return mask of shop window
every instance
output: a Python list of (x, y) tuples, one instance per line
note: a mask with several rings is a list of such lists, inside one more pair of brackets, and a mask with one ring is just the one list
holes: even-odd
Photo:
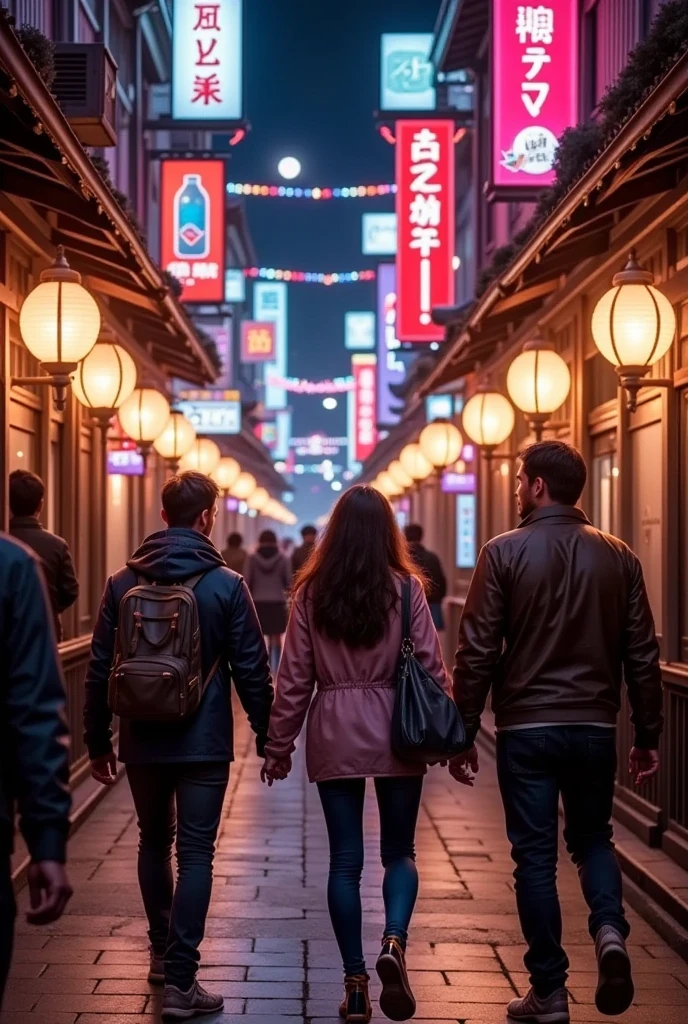
[(10, 451), (9, 456), (9, 473), (19, 469), (37, 472), (37, 448), (35, 435), (31, 432), (10, 425), (9, 438)]
[(609, 452), (605, 454), (593, 456), (592, 463), (592, 508), (591, 515), (593, 523), (597, 528), (607, 533), (614, 533), (615, 529), (618, 482), (618, 471), (616, 452)]

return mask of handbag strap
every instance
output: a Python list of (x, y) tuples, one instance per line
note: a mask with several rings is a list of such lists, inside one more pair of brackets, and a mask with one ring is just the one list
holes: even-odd
[(411, 581), (410, 577), (405, 577), (402, 582), (401, 605), (402, 603), (402, 653), (407, 654), (413, 654), (414, 650), (414, 645), (411, 636)]

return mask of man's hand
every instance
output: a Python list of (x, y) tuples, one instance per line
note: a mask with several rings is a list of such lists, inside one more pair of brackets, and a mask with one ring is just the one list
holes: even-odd
[(44, 861), (31, 864), (28, 869), (28, 883), (31, 907), (26, 914), (27, 922), (34, 925), (50, 924), (60, 918), (73, 892), (64, 865), (54, 861)]
[(278, 759), (267, 756), (264, 764), (261, 770), (261, 779), (264, 783), (267, 782), (268, 786), (272, 786), (274, 781), (282, 780), (286, 779), (290, 772), (292, 765), (292, 761), (290, 756), (280, 759)]
[(640, 787), (644, 784), (658, 772), (660, 763), (659, 756), (659, 751), (655, 749), (649, 750), (641, 749), (634, 746), (631, 751), (629, 757), (629, 774), (633, 776), (635, 785)]
[(112, 752), (104, 756), (92, 759), (90, 763), (91, 774), (94, 779), (103, 785), (109, 786), (114, 785), (117, 780), (117, 763), (115, 754)]
[(479, 771), (479, 761), (478, 750), (474, 744), (467, 750), (452, 759), (449, 763), (449, 771), (451, 775), (457, 782), (470, 787), (474, 785), (475, 776)]

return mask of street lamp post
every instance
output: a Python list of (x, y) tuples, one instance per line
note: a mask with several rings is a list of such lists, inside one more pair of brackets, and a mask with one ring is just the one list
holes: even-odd
[(567, 399), (571, 385), (570, 371), (564, 359), (547, 343), (539, 337), (525, 344), (522, 351), (512, 362), (507, 373), (507, 390), (514, 405), (525, 414), (525, 418), (537, 441), (541, 440), (545, 425), (552, 415)]

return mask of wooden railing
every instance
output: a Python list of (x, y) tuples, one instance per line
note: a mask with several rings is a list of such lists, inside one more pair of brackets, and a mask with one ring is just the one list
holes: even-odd
[[(660, 846), (684, 867), (688, 869), (688, 666), (663, 663), (665, 727), (661, 743), (661, 768), (659, 774), (641, 794), (636, 790), (628, 771), (628, 758), (633, 740), (633, 729), (630, 719), (630, 709), (625, 689), (617, 729), (618, 770), (616, 786), (615, 817), (651, 846)], [(450, 668), (453, 664), (459, 624), (464, 602), (460, 597), (450, 597), (444, 602), (446, 629), (443, 640), (445, 661)]]

